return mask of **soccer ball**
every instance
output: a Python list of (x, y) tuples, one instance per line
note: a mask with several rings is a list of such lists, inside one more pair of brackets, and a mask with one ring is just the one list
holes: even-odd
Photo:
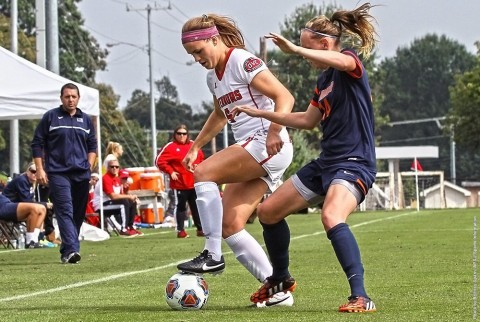
[(173, 309), (178, 310), (198, 310), (203, 308), (207, 302), (209, 294), (208, 286), (205, 280), (200, 276), (194, 274), (182, 273), (176, 273), (171, 277), (166, 285), (165, 292), (166, 303)]

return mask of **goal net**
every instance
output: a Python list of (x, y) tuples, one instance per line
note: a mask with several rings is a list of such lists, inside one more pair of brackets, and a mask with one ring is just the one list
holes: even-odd
[(436, 202), (438, 208), (445, 208), (444, 175), (443, 171), (408, 171), (406, 172), (398, 172), (397, 174), (386, 172), (381, 172), (377, 173), (376, 180), (360, 207), (361, 210), (394, 209), (425, 209), (425, 199), (427, 195), (436, 195)]

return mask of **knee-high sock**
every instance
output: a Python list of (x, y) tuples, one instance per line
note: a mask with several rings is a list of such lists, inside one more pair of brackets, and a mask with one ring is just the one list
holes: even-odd
[(364, 286), (364, 270), (358, 245), (354, 236), (346, 223), (340, 223), (332, 228), (327, 232), (327, 236), (330, 240), (340, 264), (346, 275), (351, 289), (351, 296), (367, 296)]
[(275, 224), (267, 224), (261, 223), (263, 227), (263, 234), (267, 250), (273, 267), (272, 278), (280, 280), (290, 276), (288, 268), (289, 266), (289, 254), (290, 232), (287, 222), (284, 219)]
[(196, 201), (200, 217), (202, 224), (202, 228), (206, 238), (205, 244), (205, 248), (211, 253), (214, 260), (220, 260), (222, 253), (221, 247), (222, 239), (222, 226), (223, 210), (219, 190), (217, 184), (213, 182), (200, 182), (195, 184), (195, 190), (197, 195), (197, 199)]
[(258, 242), (244, 229), (224, 240), (232, 250), (239, 262), (258, 280), (262, 282), (268, 277), (272, 275), (272, 267), (265, 252)]

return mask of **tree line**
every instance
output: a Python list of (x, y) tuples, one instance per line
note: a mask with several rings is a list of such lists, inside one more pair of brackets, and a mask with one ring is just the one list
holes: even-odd
[[(468, 52), (464, 45), (443, 35), (427, 34), (396, 50), (394, 57), (379, 59), (376, 53), (363, 61), (369, 75), (376, 117), (377, 146), (439, 145), (439, 158), (421, 160), (424, 170), (443, 170), (447, 180), (453, 176), (450, 170), (451, 158), (451, 139), (456, 143), (456, 180), (480, 181), (480, 169), (477, 165), (480, 160), (478, 149), (480, 142), (480, 112), (480, 43), (476, 43), (479, 51), (475, 54)], [(119, 106), (119, 98), (110, 85), (95, 82), (96, 71), (106, 70), (108, 50), (101, 47), (95, 38), (82, 28), (84, 21), (76, 4), (81, 0), (59, 0), (60, 74), (69, 79), (98, 89), (100, 93), (100, 116), (102, 145), (104, 150), (109, 140), (120, 142), (126, 150), (121, 162), (125, 166), (146, 166), (151, 163), (150, 120), (150, 107), (149, 94), (139, 89), (133, 91), (125, 106)], [(161, 146), (170, 140), (172, 129), (181, 122), (194, 131), (200, 129), (213, 108), (212, 102), (200, 102), (200, 111), (195, 112), (191, 106), (182, 102), (175, 86), (167, 75), (155, 81), (156, 128), (160, 130), (157, 136), (157, 146)], [(286, 55), (274, 49), (266, 54), (266, 63), (296, 98), (295, 110), (304, 110), (312, 97), (306, 94), (306, 89), (313, 88), (319, 72), (314, 70), (300, 57)], [(18, 0), (19, 32), (18, 54), (35, 63), (35, 9), (32, 1)], [(310, 18), (320, 14), (328, 15), (342, 7), (330, 4), (317, 6), (311, 3), (298, 7), (281, 23), (280, 32), (286, 37), (298, 42), (300, 30)], [(321, 132), (318, 128), (311, 131), (291, 131), (295, 148), (294, 162), (286, 173), (291, 174), (308, 160), (318, 154)], [(20, 152), (21, 168), (31, 159), (30, 142), (37, 121), (20, 120)], [(0, 0), (0, 45), (10, 49), (9, 29), (10, 25), (10, 0)], [(9, 122), (1, 121), (0, 128), (0, 169), (9, 173)], [(440, 118), (438, 121), (391, 126), (401, 121)], [(404, 171), (410, 168), (411, 160), (401, 161), (400, 168)], [(222, 137), (217, 137), (218, 149), (222, 147)], [(386, 171), (385, 164), (379, 163), (379, 171)], [(344, 39), (344, 45), (349, 46), (350, 39)], [(206, 147), (207, 157), (212, 151), (210, 147)], [(233, 137), (229, 134), (229, 143), (233, 143)]]

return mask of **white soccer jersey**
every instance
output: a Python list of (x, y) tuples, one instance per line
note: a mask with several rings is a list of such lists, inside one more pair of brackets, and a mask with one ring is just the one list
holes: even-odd
[[(274, 110), (274, 102), (250, 86), (251, 82), (256, 75), (268, 68), (262, 60), (245, 50), (236, 48), (232, 48), (227, 56), (227, 62), (223, 73), (219, 73), (214, 70), (209, 71), (207, 75), (207, 83), (210, 90), (217, 100), (219, 105), (231, 126), (234, 137), (237, 142), (245, 139), (251, 136), (258, 131), (268, 131), (271, 121), (261, 118), (254, 118), (242, 113), (233, 118), (230, 112), (234, 106), (245, 105), (263, 110)], [(284, 127), (280, 134), (282, 138), (285, 142), (289, 142), (288, 133)]]

